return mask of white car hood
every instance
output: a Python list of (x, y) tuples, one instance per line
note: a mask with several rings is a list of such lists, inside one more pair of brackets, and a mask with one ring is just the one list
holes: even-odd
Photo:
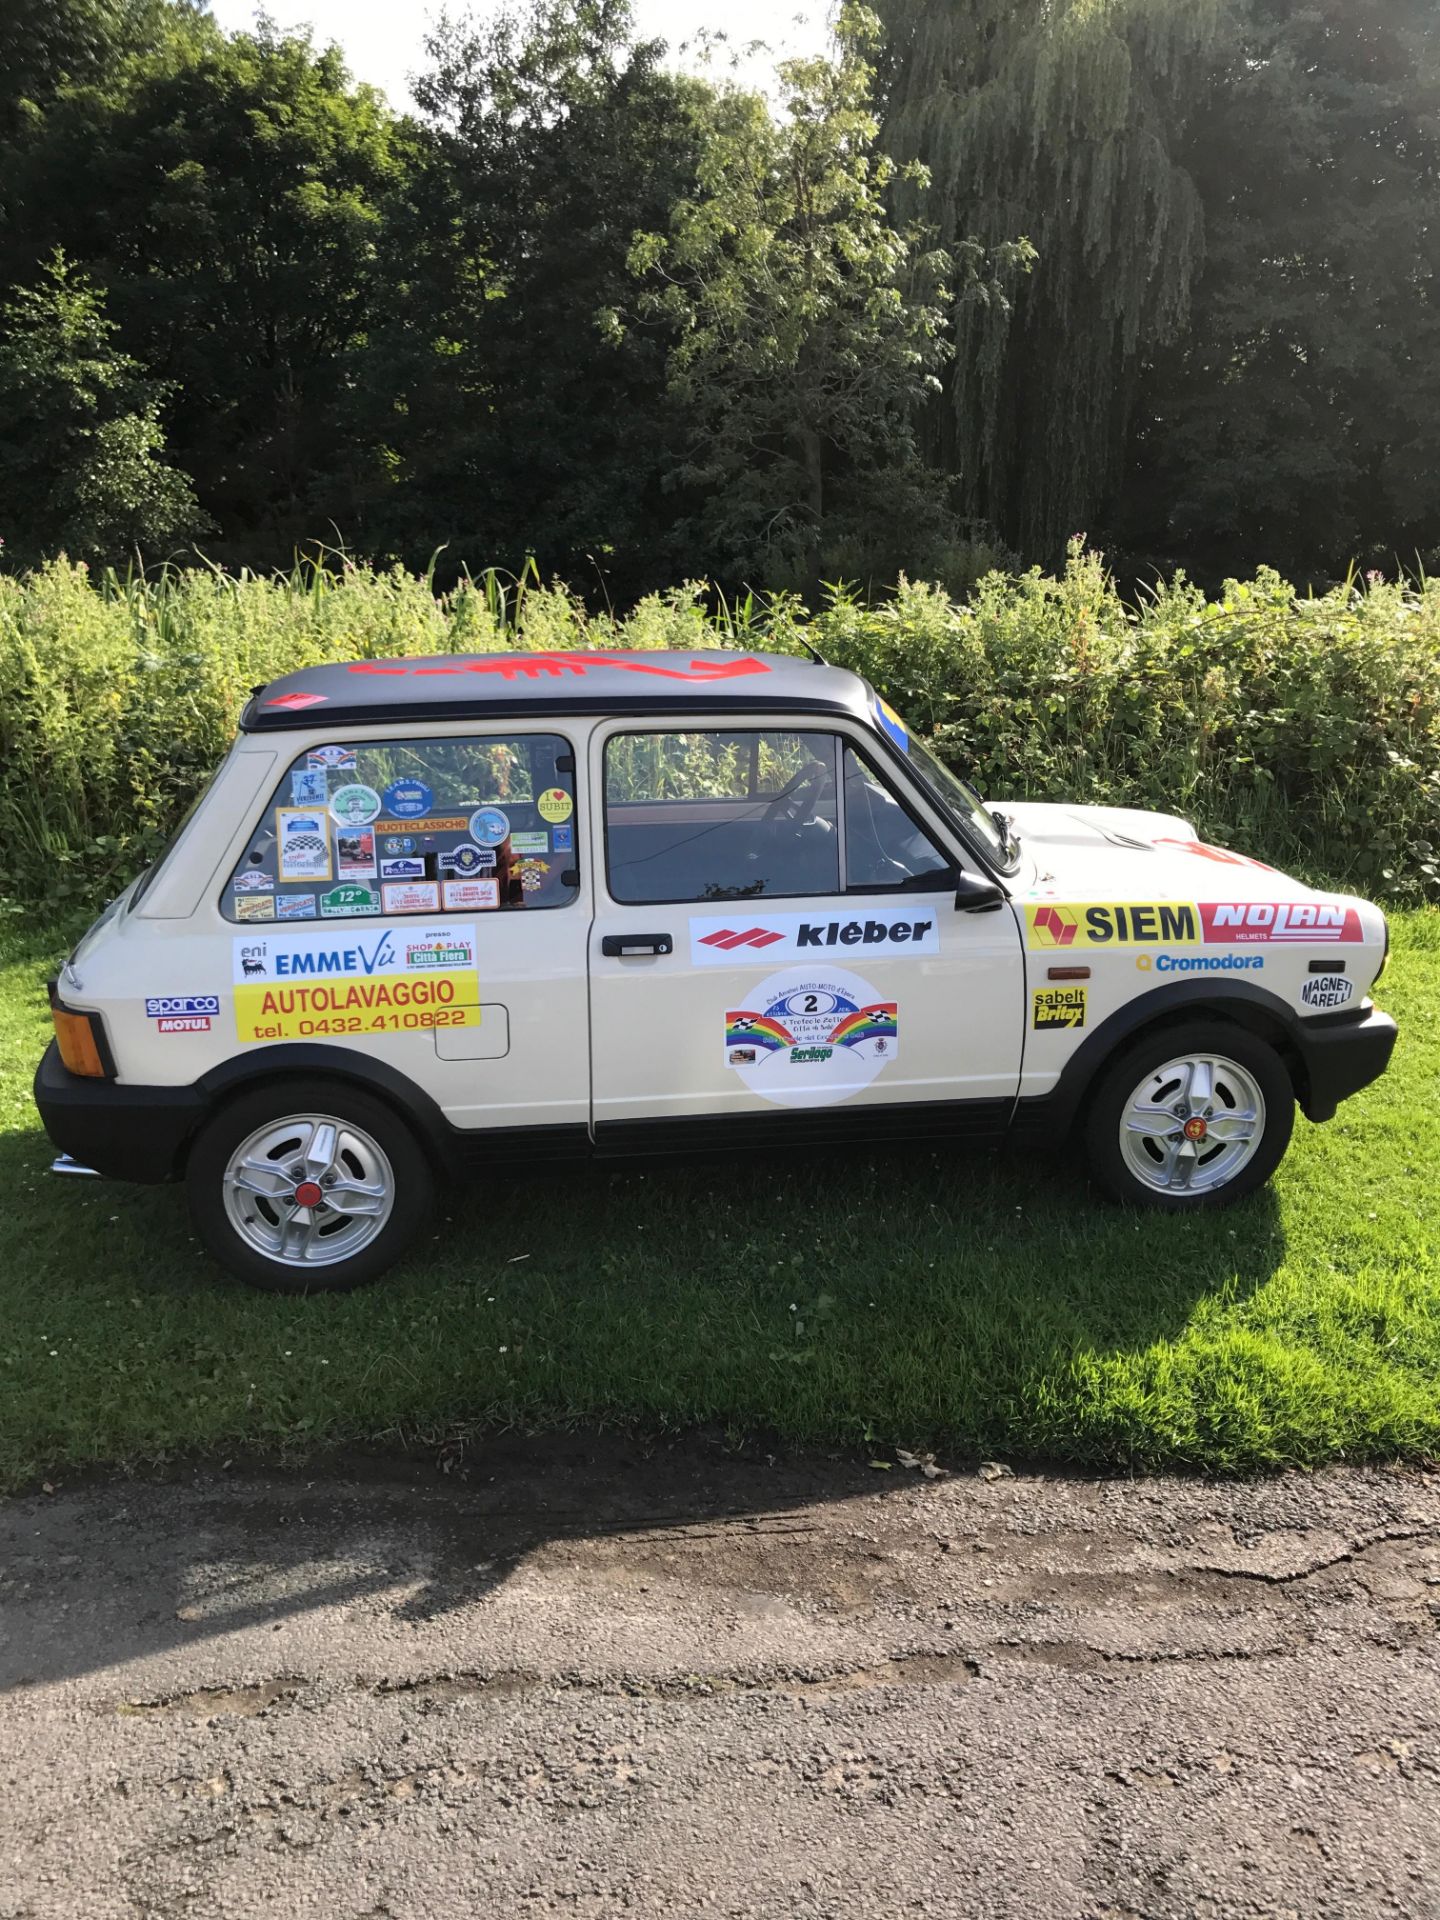
[(1126, 901), (1219, 899), (1284, 901), (1330, 897), (1245, 855), (1200, 842), (1193, 823), (1177, 816), (1117, 807), (1003, 801), (997, 803), (1020, 832), (1023, 858), (1016, 891), (1033, 890), (1032, 897)]

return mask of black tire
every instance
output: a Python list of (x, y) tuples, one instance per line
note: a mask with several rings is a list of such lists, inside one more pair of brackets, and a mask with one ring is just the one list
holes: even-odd
[[(405, 1121), (386, 1102), (345, 1082), (317, 1077), (303, 1082), (279, 1081), (236, 1095), (203, 1126), (190, 1152), (185, 1176), (190, 1209), (197, 1233), (216, 1260), (244, 1283), (266, 1291), (293, 1294), (348, 1291), (375, 1281), (399, 1259), (432, 1212), (434, 1180), (428, 1157)], [(257, 1130), (295, 1114), (325, 1115), (351, 1124), (366, 1133), (389, 1161), (394, 1183), (392, 1212), (374, 1239), (351, 1255), (324, 1265), (302, 1269), (269, 1256), (247, 1242), (225, 1209), (224, 1176), (232, 1155)]]
[[(1294, 1088), (1285, 1063), (1272, 1046), (1237, 1025), (1223, 1020), (1199, 1019), (1156, 1029), (1126, 1046), (1102, 1072), (1088, 1105), (1083, 1128), (1091, 1178), (1110, 1198), (1128, 1204), (1171, 1213), (1221, 1209), (1235, 1204), (1268, 1181), (1288, 1147), (1294, 1124)], [(1120, 1145), (1121, 1115), (1147, 1075), (1188, 1054), (1219, 1056), (1245, 1070), (1257, 1084), (1264, 1101), (1264, 1129), (1250, 1157), (1222, 1184), (1199, 1192), (1165, 1192), (1149, 1186), (1128, 1165)]]

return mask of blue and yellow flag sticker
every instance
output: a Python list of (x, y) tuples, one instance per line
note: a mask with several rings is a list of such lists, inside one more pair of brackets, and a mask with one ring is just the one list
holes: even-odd
[(877, 695), (874, 704), (875, 716), (884, 733), (904, 752), (908, 752), (909, 740), (908, 730), (899, 716), (884, 699)]

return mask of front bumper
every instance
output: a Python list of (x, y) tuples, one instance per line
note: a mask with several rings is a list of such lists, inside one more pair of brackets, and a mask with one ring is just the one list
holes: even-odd
[(52, 1041), (42, 1058), (34, 1080), (34, 1098), (46, 1131), (56, 1148), (80, 1164), (112, 1179), (155, 1184), (179, 1177), (185, 1147), (208, 1110), (204, 1095), (196, 1088), (138, 1086), (72, 1075), (61, 1063), (56, 1042)]
[(1298, 1022), (1293, 1030), (1295, 1046), (1300, 1058), (1302, 1085), (1297, 1089), (1302, 1109), (1312, 1122), (1332, 1119), (1340, 1102), (1374, 1081), (1386, 1070), (1396, 1044), (1397, 1028), (1392, 1017), (1370, 1004), (1358, 1017)]

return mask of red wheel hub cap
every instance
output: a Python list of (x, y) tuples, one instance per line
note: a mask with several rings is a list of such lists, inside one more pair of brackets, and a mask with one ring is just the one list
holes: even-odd
[(306, 1180), (298, 1184), (294, 1193), (294, 1200), (297, 1205), (304, 1207), (313, 1207), (319, 1204), (323, 1198), (323, 1190), (315, 1181)]
[(1183, 1128), (1184, 1136), (1187, 1140), (1196, 1143), (1204, 1140), (1208, 1133), (1208, 1125), (1205, 1119), (1199, 1116), (1195, 1116), (1187, 1120)]

